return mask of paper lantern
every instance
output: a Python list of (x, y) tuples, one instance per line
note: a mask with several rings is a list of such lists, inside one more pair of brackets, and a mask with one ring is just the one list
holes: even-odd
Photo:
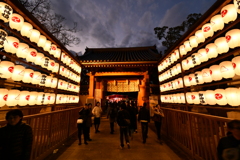
[(29, 48), (27, 52), (26, 59), (28, 62), (35, 62), (37, 57), (38, 52), (37, 51), (36, 49), (30, 48)]
[(44, 100), (43, 104), (46, 105), (50, 103), (51, 99), (51, 94), (49, 93), (45, 93)]
[(199, 91), (198, 94), (198, 96), (200, 104), (205, 105), (209, 103), (207, 103), (206, 94), (205, 96), (206, 91)]
[(40, 53), (37, 54), (34, 64), (35, 63), (37, 65), (41, 65), (42, 63), (42, 59), (44, 58), (44, 54)]
[(204, 82), (207, 83), (212, 82), (212, 76), (211, 75), (212, 71), (210, 69), (206, 68), (202, 70), (202, 77)]
[(49, 62), (48, 68), (46, 68), (50, 71), (54, 71), (53, 70), (55, 66), (55, 61), (50, 59)]
[(45, 46), (47, 39), (45, 36), (41, 35), (40, 34), (39, 39), (37, 43), (37, 47), (38, 46), (43, 48)]
[(217, 50), (218, 54), (227, 53), (229, 51), (229, 47), (225, 37), (219, 37), (221, 38), (217, 38), (214, 42), (214, 43), (217, 47)]
[(45, 86), (46, 82), (46, 79), (47, 75), (45, 74), (41, 74), (41, 79), (39, 85), (41, 86)]
[(8, 22), (9, 22), (9, 17), (12, 15), (13, 11), (13, 10), (10, 5), (6, 4), (7, 3), (0, 2), (0, 19), (4, 21), (5, 23)]
[(197, 85), (196, 81), (195, 76), (194, 74), (190, 74), (189, 76), (188, 74), (188, 79), (191, 85), (191, 86), (196, 85)]
[(60, 58), (61, 50), (62, 49), (57, 48), (55, 54), (53, 56), (57, 58)]
[(184, 76), (184, 85), (187, 87), (191, 86), (191, 84), (189, 80), (189, 76)]
[(178, 78), (177, 81), (178, 86), (179, 88), (183, 88), (183, 79), (182, 78)]
[(217, 46), (213, 43), (209, 43), (211, 44), (206, 45), (206, 47), (205, 47), (207, 55), (209, 59), (214, 58), (216, 58), (218, 55)]
[(44, 47), (43, 46), (44, 51), (50, 52), (52, 42), (51, 44), (51, 41), (47, 40)]
[(202, 28), (202, 32), (206, 40), (208, 37), (212, 37), (214, 34), (214, 32), (212, 28), (211, 23), (207, 23), (203, 25)]
[(233, 48), (238, 47), (240, 46), (240, 29), (233, 29), (229, 31), (225, 34), (225, 37), (229, 47), (233, 49)]
[(30, 93), (30, 95), (28, 103), (30, 105), (35, 105), (37, 103), (38, 93), (39, 92), (32, 91), (28, 92)]
[(215, 105), (216, 103), (215, 95), (215, 91), (211, 90), (206, 90), (205, 95), (205, 99), (206, 97), (207, 104), (211, 105)]
[(234, 8), (234, 4), (229, 4), (225, 6), (221, 9), (221, 15), (223, 19), (224, 23), (226, 23), (226, 24), (232, 21), (235, 21), (237, 18), (237, 11), (235, 7)]
[(15, 64), (9, 61), (1, 61), (0, 64), (0, 77), (3, 78), (8, 78), (12, 77), (12, 74), (14, 70), (15, 65), (13, 65)]
[(224, 61), (219, 64), (220, 67), (220, 71), (223, 78), (230, 78), (234, 77), (235, 73), (234, 71), (233, 64), (231, 61)]
[(206, 49), (202, 48), (203, 49), (199, 49), (198, 52), (198, 57), (201, 62), (207, 62), (208, 61), (208, 57), (207, 54)]
[(38, 105), (42, 105), (43, 104), (45, 95), (44, 92), (38, 92), (36, 104)]
[(192, 93), (191, 92), (187, 92), (186, 95), (186, 99), (188, 104), (193, 104), (193, 100)]
[(210, 21), (212, 26), (213, 31), (215, 32), (223, 29), (224, 27), (224, 22), (222, 16), (220, 14), (216, 14), (218, 15), (213, 16)]
[[(174, 52), (174, 56), (175, 54), (177, 61), (179, 58), (179, 50), (177, 48)], [(72, 59), (72, 63), (75, 63), (73, 61)], [(71, 63), (70, 62), (70, 64), (71, 64)], [(80, 67), (80, 66), (79, 65), (79, 67)]]
[(213, 92), (215, 93), (214, 97), (215, 96), (216, 103), (219, 105), (226, 105), (227, 103), (226, 94), (224, 89), (217, 89)]
[(51, 95), (51, 99), (49, 104), (54, 104), (56, 97), (56, 95), (52, 93)]
[(189, 69), (194, 67), (194, 65), (192, 61), (192, 57), (190, 56), (191, 57), (187, 57), (186, 62), (189, 68)]
[(56, 104), (61, 104), (63, 96), (62, 94), (57, 94), (56, 99)]
[(235, 74), (238, 75), (240, 75), (240, 56), (236, 56), (238, 57), (234, 57), (232, 60), (233, 65)]
[(1, 29), (0, 30), (0, 48), (2, 48), (6, 39), (7, 35), (8, 36), (7, 32)]
[(202, 73), (201, 71), (198, 71), (194, 73), (196, 84), (203, 84), (204, 82), (203, 78)]
[(192, 50), (192, 46), (190, 45), (190, 41), (186, 41), (184, 42), (185, 50), (188, 52)]
[(40, 33), (37, 29), (33, 29), (31, 30), (30, 41), (33, 42), (38, 43), (40, 35)]
[(20, 31), (24, 22), (24, 19), (21, 15), (14, 13), (10, 16), (9, 21), (9, 25), (11, 29), (17, 29), (15, 30)]
[(199, 58), (199, 53), (195, 53), (191, 55), (192, 63), (194, 66), (200, 65), (201, 63), (200, 59)]
[(42, 67), (47, 69), (49, 65), (50, 58), (44, 56), (43, 58), (42, 56), (41, 63), (40, 65), (42, 66)]
[(56, 78), (52, 78), (51, 84), (51, 88), (56, 88), (58, 81), (58, 79)]
[(60, 70), (59, 74), (63, 76), (65, 71), (65, 67), (64, 66), (60, 66)]
[(8, 106), (16, 106), (17, 105), (19, 101), (20, 91), (18, 90), (9, 90), (8, 92), (8, 96), (6, 104)]
[(33, 79), (34, 74), (34, 70), (30, 69), (25, 69), (24, 71), (24, 75), (22, 81), (25, 83), (31, 83)]
[(188, 60), (187, 59), (183, 59), (185, 60), (182, 60), (182, 66), (184, 70), (189, 70), (189, 68), (190, 68), (188, 64)]
[(21, 65), (15, 65), (14, 68), (12, 75), (12, 77), (11, 78), (15, 81), (21, 81), (23, 78), (25, 71), (25, 67)]
[(18, 48), (16, 52), (16, 55), (20, 58), (26, 58), (28, 52), (29, 46), (25, 43), (19, 43)]
[(191, 36), (189, 39), (190, 44), (192, 48), (199, 46), (198, 45), (197, 37), (195, 36)]
[(51, 84), (53, 77), (51, 76), (47, 76), (46, 79), (45, 87), (51, 87), (52, 84)]
[(55, 65), (52, 71), (52, 72), (57, 73), (58, 73), (59, 69), (59, 63), (55, 63)]
[(191, 92), (192, 103), (196, 104), (200, 104), (199, 93), (197, 92)]
[(8, 97), (8, 90), (4, 88), (0, 88), (0, 107), (2, 107), (6, 104)]
[(29, 104), (29, 102), (30, 96), (31, 96), (29, 91), (21, 91), (20, 93), (18, 105), (21, 106), (27, 106), (25, 105)]
[(31, 29), (32, 31), (33, 27), (30, 23), (26, 22), (24, 22), (21, 28), (21, 32), (20, 30), (21, 35), (26, 37), (30, 38), (31, 34)]
[(212, 70), (210, 71), (212, 78), (212, 80), (217, 81), (221, 80), (222, 79), (222, 75), (220, 70), (220, 66), (218, 65), (213, 65), (208, 69)]
[(195, 34), (198, 44), (204, 42), (205, 40), (205, 38), (203, 34), (202, 30), (199, 30), (195, 32)]
[(177, 72), (178, 74), (181, 73), (181, 64), (179, 63), (176, 64)]
[(226, 88), (225, 91), (226, 95), (227, 103), (232, 106), (239, 106), (240, 104), (240, 100), (239, 102), (240, 96), (240, 90), (238, 88), (228, 87), (230, 88)]
[(239, 8), (240, 5), (239, 0), (234, 0), (234, 5), (238, 13), (240, 13), (240, 6)]
[(11, 36), (7, 36), (6, 39), (6, 41), (4, 41), (4, 50), (7, 52), (14, 54), (16, 53), (19, 45), (19, 40), (16, 38)]
[(36, 71), (35, 71), (33, 75), (33, 77), (31, 83), (33, 84), (37, 84), (38, 85), (40, 83), (41, 79), (41, 73)]
[(54, 43), (53, 45), (52, 43), (51, 48), (49, 53), (52, 55), (55, 55), (56, 50), (57, 52), (57, 47)]
[(181, 56), (188, 54), (187, 53), (187, 52), (184, 45), (181, 45), (179, 48), (179, 49)]

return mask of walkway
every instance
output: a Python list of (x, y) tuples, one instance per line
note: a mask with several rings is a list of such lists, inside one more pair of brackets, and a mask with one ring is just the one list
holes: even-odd
[(126, 146), (123, 150), (120, 149), (119, 144), (119, 129), (117, 125), (115, 127), (115, 133), (110, 135), (109, 122), (104, 116), (101, 120), (101, 124), (99, 129), (101, 133), (94, 133), (94, 127), (91, 128), (91, 137), (93, 140), (87, 145), (83, 144), (78, 146), (78, 141), (75, 141), (71, 146), (66, 149), (64, 153), (57, 158), (57, 160), (91, 160), (89, 159), (100, 160), (146, 160), (150, 159), (153, 160), (182, 160), (165, 144), (161, 145), (158, 141), (154, 132), (149, 128), (148, 138), (146, 144), (143, 144), (141, 138), (141, 129), (138, 123), (138, 133), (134, 133), (133, 140), (130, 141), (131, 148), (129, 150)]

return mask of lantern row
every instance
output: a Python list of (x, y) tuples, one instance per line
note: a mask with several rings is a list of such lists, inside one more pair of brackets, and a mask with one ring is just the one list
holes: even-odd
[(218, 65), (213, 65), (209, 67), (211, 68), (206, 68), (191, 74), (184, 76), (183, 80), (182, 79), (183, 78), (179, 78), (169, 82), (160, 85), (160, 90), (163, 91), (167, 91), (176, 89), (183, 88), (183, 81), (184, 81), (185, 86), (187, 87), (196, 85), (200, 84), (209, 83), (213, 81), (219, 81), (223, 79), (221, 78), (229, 79), (227, 78), (232, 78), (236, 75), (240, 76), (240, 56), (237, 56), (233, 58), (232, 61), (224, 61), (222, 62)]
[[(216, 32), (223, 29), (225, 24), (229, 24), (228, 23), (236, 20), (238, 15), (239, 12), (240, 14), (239, 3), (235, 0), (233, 0), (234, 4), (229, 4), (223, 7), (221, 10), (220, 14), (218, 14), (214, 16), (210, 19), (210, 23), (207, 23), (202, 26), (201, 30), (196, 31), (194, 36), (192, 36), (186, 41), (177, 49), (161, 62), (158, 67), (158, 71), (160, 72), (179, 59), (179, 52), (181, 56), (185, 55), (189, 52), (194, 48), (198, 46), (198, 44), (205, 42), (206, 39), (213, 36), (215, 31)], [(221, 43), (226, 43), (224, 39), (219, 38), (215, 41), (215, 45), (217, 43), (220, 48), (216, 49), (221, 52)], [(227, 41), (231, 41), (231, 37), (228, 37), (228, 33), (226, 37)], [(233, 43), (235, 42), (231, 42), (229, 43)], [(217, 52), (220, 54), (222, 53)]]
[[(12, 7), (5, 3), (1, 2), (0, 3), (0, 19), (4, 21), (5, 23), (9, 22), (9, 25), (11, 29), (14, 29), (20, 32), (22, 36), (24, 36), (30, 39), (30, 41), (36, 43), (38, 47), (42, 47), (44, 51), (46, 51), (50, 53), (52, 55), (57, 58), (60, 58), (61, 50), (62, 49), (60, 49), (43, 35), (36, 29), (33, 29), (33, 27), (30, 23), (26, 22), (24, 22), (24, 18), (20, 15), (16, 13), (13, 13), (13, 11)], [(70, 57), (63, 52), (62, 51), (62, 55), (61, 59), (63, 63), (64, 63), (77, 72), (81, 72), (81, 67)], [(15, 43), (15, 48), (17, 44), (18, 43)]]
[(80, 97), (72, 95), (68, 95), (58, 94), (57, 96), (53, 93), (48, 93), (32, 91), (22, 91), (14, 89), (10, 90), (2, 88), (0, 88), (0, 107), (2, 107), (5, 105), (9, 106), (13, 106), (20, 105), (18, 106), (35, 105), (41, 105), (54, 104), (56, 98), (56, 104), (67, 103), (78, 103)]
[[(240, 97), (240, 88), (230, 87), (229, 88), (223, 89), (210, 90), (195, 92), (187, 92), (186, 95), (186, 99), (188, 104), (193, 104), (212, 105), (217, 105), (215, 104), (221, 105), (225, 105), (229, 104), (231, 106), (238, 106), (240, 105), (240, 101), (238, 100)], [(185, 97), (184, 93), (176, 93), (178, 94), (162, 95), (161, 96), (161, 101), (165, 103), (185, 103)]]
[[(35, 71), (32, 69), (28, 69), (21, 65), (14, 65), (14, 63), (9, 61), (1, 61), (0, 64), (0, 78), (6, 78), (6, 79), (10, 78), (15, 81), (21, 81), (25, 83), (29, 83), (42, 86), (53, 88), (56, 88), (58, 79), (52, 76), (49, 76), (45, 74), (40, 73), (42, 72)], [(79, 92), (79, 86), (62, 80), (59, 80), (59, 81), (58, 89), (61, 89), (74, 92)]]

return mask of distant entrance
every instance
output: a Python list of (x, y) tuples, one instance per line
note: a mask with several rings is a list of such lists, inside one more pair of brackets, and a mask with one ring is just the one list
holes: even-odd
[(138, 94), (138, 92), (107, 92), (106, 95), (106, 99), (108, 99), (110, 101), (118, 101), (116, 102), (123, 100), (127, 100), (125, 101), (131, 100), (135, 100), (133, 101), (137, 100)]

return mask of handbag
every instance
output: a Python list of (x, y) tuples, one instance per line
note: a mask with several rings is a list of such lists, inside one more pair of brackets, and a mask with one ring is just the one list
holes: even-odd
[(77, 124), (79, 124), (83, 123), (83, 119), (77, 119)]

